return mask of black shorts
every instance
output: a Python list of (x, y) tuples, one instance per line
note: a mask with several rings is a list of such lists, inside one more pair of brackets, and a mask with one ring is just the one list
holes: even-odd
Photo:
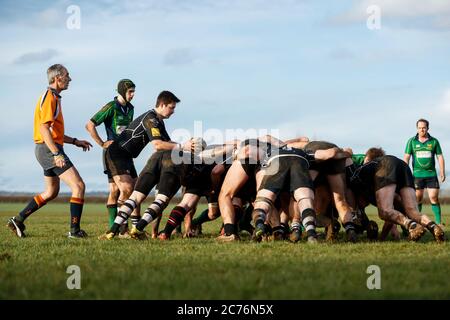
[(244, 202), (252, 202), (255, 200), (256, 196), (256, 180), (255, 176), (249, 176), (247, 181), (241, 188), (234, 196), (240, 199)]
[(112, 176), (110, 172), (107, 167), (106, 162), (106, 151), (107, 150), (103, 149), (102, 156), (103, 170), (104, 174), (106, 174), (108, 178), (108, 182), (111, 183), (115, 182), (114, 181)]
[(414, 181), (415, 189), (418, 190), (422, 190), (426, 188), (431, 189), (438, 189), (440, 188), (439, 183), (437, 176), (433, 176), (435, 177), (421, 178), (415, 178)]
[(108, 171), (111, 177), (119, 175), (128, 175), (133, 178), (137, 178), (137, 173), (134, 165), (133, 158), (127, 151), (123, 149), (117, 144), (113, 143), (107, 148), (105, 156), (105, 171)]
[(408, 165), (404, 161), (397, 158), (393, 156), (383, 156), (377, 166), (374, 178), (375, 188), (375, 192), (382, 188), (392, 184), (396, 184), (396, 191), (398, 191), (405, 187), (409, 187), (414, 189), (414, 179), (411, 171)]
[[(271, 191), (278, 195), (282, 191), (293, 192), (301, 187), (313, 189), (313, 183), (309, 174), (308, 166), (309, 167), (308, 161), (304, 158), (293, 155), (291, 156), (287, 156), (281, 157), (277, 156), (269, 160), (269, 164), (266, 168), (266, 173), (263, 179), (259, 190), (266, 189)], [(271, 172), (271, 167), (277, 166), (276, 172)]]
[(200, 196), (208, 196), (211, 192), (212, 185), (211, 180), (211, 172), (215, 165), (183, 165), (183, 171), (181, 180), (181, 184), (185, 187), (185, 193), (189, 193), (194, 194)]
[(180, 174), (179, 169), (180, 165), (175, 165), (171, 158), (171, 150), (167, 151), (160, 151), (156, 152), (152, 155), (143, 169), (140, 173), (134, 189), (135, 190), (144, 194), (148, 195), (152, 189), (156, 186), (159, 194), (163, 194), (170, 198), (174, 196), (181, 186), (179, 174)]
[(50, 150), (45, 143), (40, 143), (35, 145), (35, 154), (36, 158), (42, 167), (44, 172), (44, 176), (49, 177), (55, 177), (59, 176), (66, 171), (72, 167), (73, 167), (73, 164), (65, 153), (62, 145), (56, 144), (59, 151), (64, 157), (65, 161), (65, 165), (61, 168), (56, 166), (54, 158)]

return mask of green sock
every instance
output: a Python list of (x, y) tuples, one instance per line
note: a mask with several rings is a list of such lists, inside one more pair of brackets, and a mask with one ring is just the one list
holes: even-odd
[(109, 216), (109, 227), (111, 228), (114, 223), (115, 217), (116, 219), (117, 211), (117, 204), (113, 204), (111, 205), (107, 205), (107, 208)]
[(423, 211), (422, 210), (422, 203), (419, 203), (418, 206), (419, 212)]
[(432, 210), (435, 216), (436, 222), (437, 224), (441, 224), (441, 208), (439, 203), (437, 204), (431, 204)]
[(207, 209), (205, 209), (199, 216), (194, 219), (193, 218), (192, 224), (195, 225), (200, 225), (204, 223), (205, 222), (210, 221), (208, 214), (209, 210)]

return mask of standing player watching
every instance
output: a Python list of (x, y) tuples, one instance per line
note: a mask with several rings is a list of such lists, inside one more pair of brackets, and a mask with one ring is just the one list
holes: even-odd
[(417, 131), (416, 135), (408, 140), (405, 151), (404, 160), (408, 165), (412, 154), (413, 158), (412, 164), (415, 188), (419, 211), (422, 209), (422, 202), (425, 188), (427, 189), (431, 204), (432, 209), (437, 223), (441, 225), (441, 209), (438, 198), (439, 194), (439, 183), (435, 167), (435, 156), (438, 158), (441, 184), (445, 181), (445, 163), (439, 141), (428, 133), (429, 127), (429, 121), (420, 118), (416, 123)]
[[(106, 150), (125, 128), (130, 124), (133, 119), (134, 111), (134, 106), (130, 103), (134, 96), (135, 92), (135, 85), (130, 79), (123, 79), (118, 82), (117, 88), (118, 96), (114, 97), (114, 100), (109, 102), (90, 119), (86, 125), (86, 129), (98, 145), (103, 148), (103, 157), (104, 173), (108, 175), (109, 189), (109, 193), (106, 206), (109, 214), (109, 227), (111, 227), (117, 214), (117, 204), (120, 192), (119, 189), (106, 165)], [(98, 133), (96, 127), (103, 123), (104, 123), (106, 131), (107, 139), (105, 142)]]
[(63, 147), (63, 143), (69, 143), (81, 148), (85, 151), (90, 150), (91, 144), (87, 141), (81, 140), (65, 135), (60, 93), (68, 88), (71, 79), (66, 68), (58, 63), (49, 67), (47, 72), (49, 87), (39, 99), (35, 108), (34, 121), (34, 129), (35, 155), (43, 169), (46, 188), (44, 192), (35, 196), (25, 208), (16, 216), (9, 219), (7, 226), (19, 237), (25, 237), (25, 228), (24, 221), (34, 212), (58, 195), (61, 180), (67, 184), (72, 192), (70, 203), (70, 213), (71, 213), (69, 238), (83, 238), (87, 236), (86, 232), (80, 228), (80, 224), (84, 201), (85, 185), (77, 170), (65, 153)]

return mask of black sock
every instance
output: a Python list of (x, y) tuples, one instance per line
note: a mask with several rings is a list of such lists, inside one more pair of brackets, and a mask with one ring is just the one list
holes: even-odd
[(224, 225), (224, 234), (227, 236), (229, 236), (236, 233), (236, 229), (235, 224), (228, 223)]
[(353, 222), (346, 222), (348, 223), (344, 223), (344, 225), (343, 225), (346, 232), (347, 233), (349, 233), (351, 231), (355, 231), (355, 224), (354, 226)]
[(23, 210), (15, 217), (17, 221), (22, 222), (23, 222), (34, 212), (46, 204), (46, 200), (43, 199), (41, 195), (38, 195), (33, 198)]
[[(277, 226), (273, 228), (272, 228), (271, 232), (272, 234), (276, 232), (281, 232), (279, 233), (285, 234), (285, 230), (283, 226), (282, 225), (278, 225), (280, 226)], [(267, 228), (267, 225), (266, 226)]]
[(290, 229), (289, 224), (285, 223), (281, 223), (280, 225), (283, 229), (283, 231), (285, 234), (289, 234), (290, 233)]
[(434, 228), (436, 227), (436, 223), (432, 221), (430, 222), (426, 225), (426, 227), (429, 231), (433, 233)]
[(84, 201), (84, 199), (76, 198), (72, 197), (70, 200), (70, 206), (71, 220), (70, 229), (71, 233), (75, 233), (79, 231), (80, 229), (80, 224), (83, 207)]
[(165, 227), (164, 232), (167, 236), (170, 236), (173, 230), (179, 225), (180, 225), (184, 218), (187, 213), (186, 209), (180, 206), (175, 206), (177, 207), (173, 208), (171, 212), (168, 220)]
[(242, 207), (235, 205), (234, 204), (235, 218), (235, 222), (238, 223), (240, 222), (244, 214), (244, 212), (242, 208)]
[(406, 223), (406, 227), (408, 230), (411, 229), (415, 229), (417, 225), (417, 223), (416, 222), (412, 220), (408, 220)]
[(211, 221), (211, 220), (208, 215), (209, 211), (209, 209), (205, 209), (198, 217), (192, 220), (192, 225), (200, 225), (204, 223), (204, 222)]

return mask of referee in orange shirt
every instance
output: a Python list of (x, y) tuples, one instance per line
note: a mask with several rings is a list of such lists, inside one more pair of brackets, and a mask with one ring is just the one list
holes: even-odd
[(91, 144), (87, 141), (81, 140), (65, 135), (64, 130), (64, 121), (61, 108), (61, 98), (60, 93), (68, 88), (71, 79), (66, 68), (58, 63), (48, 68), (47, 73), (49, 86), (37, 103), (34, 116), (34, 129), (35, 155), (43, 170), (46, 188), (44, 192), (35, 196), (25, 208), (16, 216), (9, 219), (7, 226), (19, 237), (25, 237), (25, 228), (24, 221), (34, 212), (58, 195), (61, 180), (67, 184), (71, 190), (72, 194), (70, 201), (70, 213), (71, 213), (69, 238), (83, 238), (87, 236), (86, 232), (80, 228), (80, 223), (84, 201), (85, 185), (77, 170), (65, 153), (63, 147), (64, 143), (69, 143), (81, 148), (85, 151), (90, 150)]

